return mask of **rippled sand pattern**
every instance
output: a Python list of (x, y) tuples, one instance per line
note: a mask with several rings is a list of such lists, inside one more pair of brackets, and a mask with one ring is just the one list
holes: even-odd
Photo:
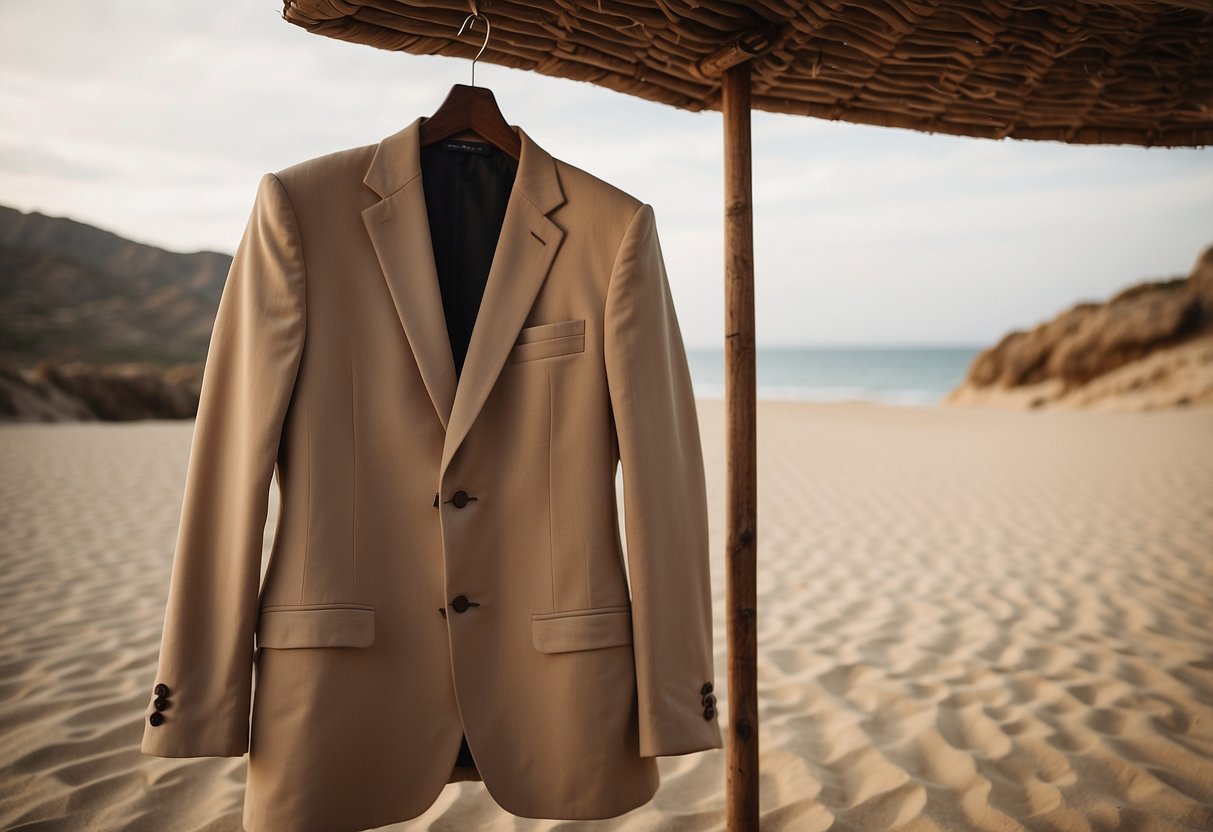
[[(765, 402), (760, 405), (759, 564), (761, 810), (763, 830), (1213, 830), (1213, 409), (1163, 413), (1023, 413)], [(122, 425), (23, 425), (0, 428), (0, 737), (0, 828), (40, 830), (240, 830), (244, 758), (159, 759), (139, 753), (143, 713), (152, 682), (192, 424), (147, 422)], [(498, 808), (478, 781), (450, 784), (426, 814), (391, 830), (724, 830), (725, 754), (717, 750), (661, 759), (662, 785), (653, 801), (617, 819), (582, 823), (515, 818)], [(723, 410), (718, 400), (700, 403), (712, 512), (718, 714), (728, 739), (724, 561)], [(278, 496), (272, 490), (267, 548)]]

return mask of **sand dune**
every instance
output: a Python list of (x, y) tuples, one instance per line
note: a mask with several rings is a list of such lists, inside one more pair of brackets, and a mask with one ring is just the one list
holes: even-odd
[[(759, 559), (761, 809), (763, 830), (1213, 830), (1213, 408), (1150, 413), (993, 411), (765, 402), (760, 405)], [(159, 759), (139, 754), (142, 716), (154, 668), (192, 425), (186, 421), (119, 424), (21, 424), (0, 428), (2, 582), (0, 606), (0, 828), (47, 830), (240, 830), (244, 758)], [(617, 819), (579, 823), (515, 818), (496, 807), (480, 782), (450, 783), (429, 812), (392, 830), (724, 830), (725, 752), (716, 750), (660, 760), (662, 785), (653, 801)], [(724, 606), (722, 405), (718, 400), (700, 403), (712, 510), (718, 708), (727, 743), (729, 726)], [(278, 500), (272, 492), (268, 544)]]

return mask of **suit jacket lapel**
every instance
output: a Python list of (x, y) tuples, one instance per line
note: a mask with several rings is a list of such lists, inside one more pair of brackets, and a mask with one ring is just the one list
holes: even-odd
[(474, 422), (500, 372), (566, 233), (546, 215), (565, 201), (553, 159), (520, 127), (512, 126), (522, 140), (519, 164), (462, 371), (457, 382), (437, 276), (421, 175), (419, 129), (426, 117), (419, 117), (409, 125), (382, 140), (376, 148), (363, 181), (382, 198), (361, 212), (401, 323), (438, 416), (446, 431), (439, 478)]

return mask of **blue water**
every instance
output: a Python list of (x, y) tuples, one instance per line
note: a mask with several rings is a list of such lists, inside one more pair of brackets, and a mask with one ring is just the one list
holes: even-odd
[[(982, 347), (854, 347), (758, 348), (756, 352), (756, 394), (759, 399), (787, 399), (809, 401), (837, 401), (856, 400), (911, 405), (934, 405), (963, 380), (969, 365)], [(696, 395), (703, 398), (724, 398), (723, 349), (688, 349), (687, 353)]]

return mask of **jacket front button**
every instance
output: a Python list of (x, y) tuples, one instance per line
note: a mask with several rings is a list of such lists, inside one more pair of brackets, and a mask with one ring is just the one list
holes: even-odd
[(163, 714), (157, 711), (149, 715), (149, 721), (152, 726), (159, 726), (164, 722), (165, 718)]
[(452, 496), (452, 501), (456, 508), (463, 508), (468, 502), (468, 496), (465, 490), (457, 490)]
[(450, 602), (455, 611), (461, 613), (467, 610), (469, 606), (469, 602), (465, 595), (459, 595)]

